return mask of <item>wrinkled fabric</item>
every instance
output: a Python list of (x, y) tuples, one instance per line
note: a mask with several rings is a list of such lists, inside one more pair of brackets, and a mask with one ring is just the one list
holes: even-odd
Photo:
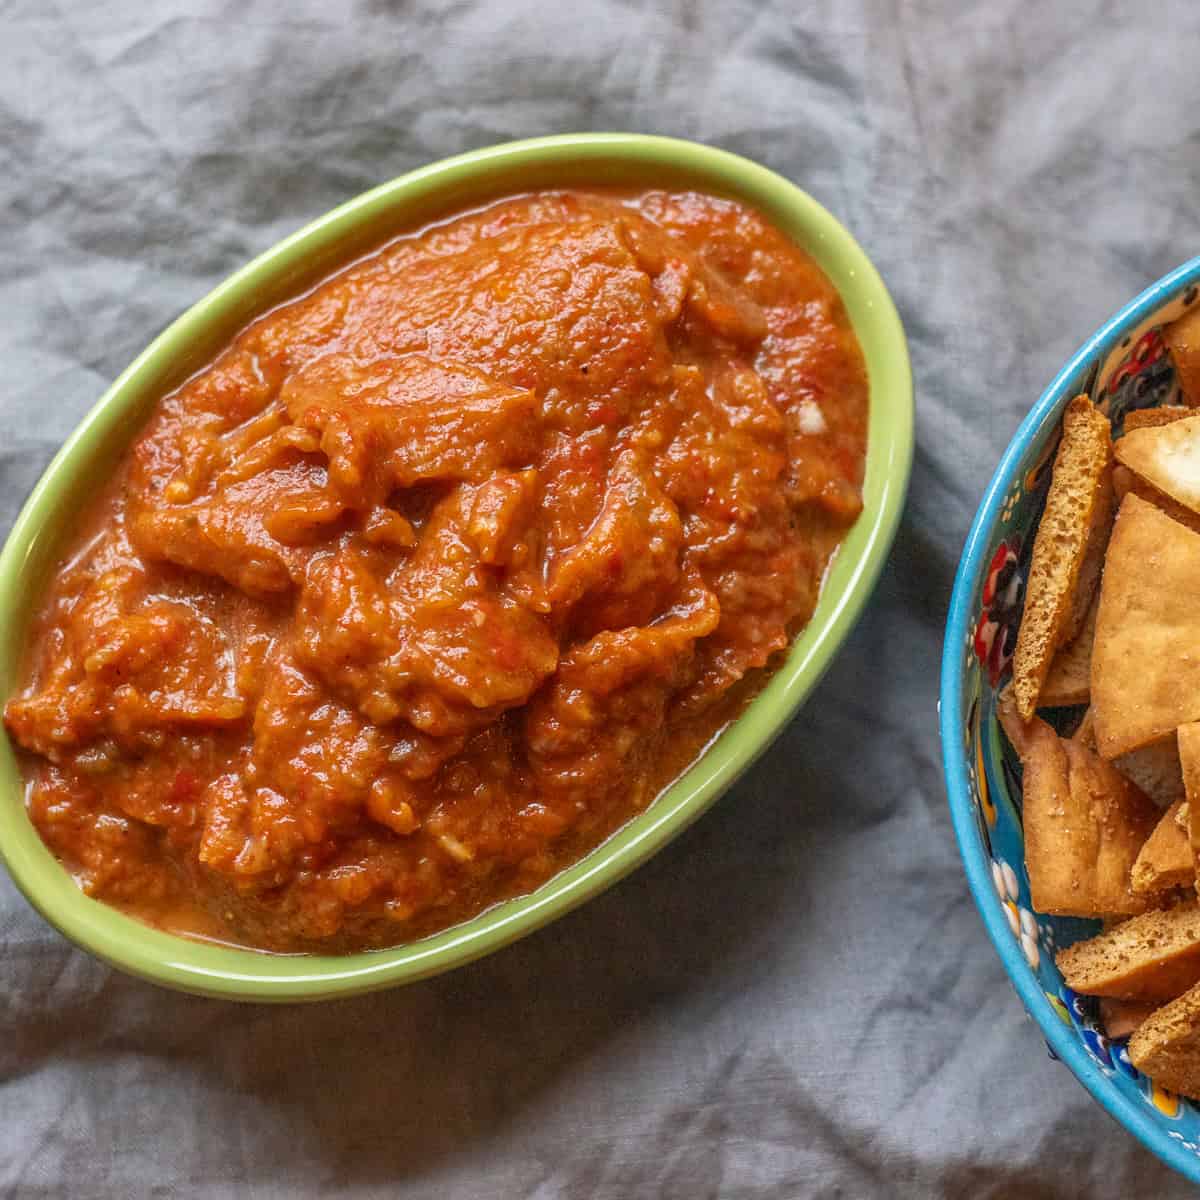
[(1047, 1052), (1008, 984), (967, 893), (944, 800), (935, 725), (938, 659), (949, 588), (971, 514), (1017, 421), (1086, 334), (1147, 283), (1200, 249), (1196, 6), (960, 0), (497, 2), (329, 5), (318, 0), (70, 4), (16, 0), (0, 7), (0, 520), (5, 530), (48, 458), (107, 384), (170, 319), (256, 252), (354, 193), (432, 159), (505, 139), (573, 129), (627, 129), (686, 135), (752, 156), (804, 185), (855, 232), (891, 286), (909, 333), (917, 383), (917, 458), (904, 525), (871, 607), (818, 691), (769, 753), (702, 821), (615, 890), (512, 948), (443, 978), (367, 998), (275, 1010), (181, 997), (117, 974), (66, 943), (0, 879), (0, 1187), (10, 1196), (391, 1197), (1108, 1197), (1189, 1195), (1186, 1185), (1123, 1132)]

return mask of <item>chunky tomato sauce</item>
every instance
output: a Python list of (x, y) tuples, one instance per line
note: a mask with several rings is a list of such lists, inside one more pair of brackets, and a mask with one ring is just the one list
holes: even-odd
[(4, 716), (27, 766), (29, 812), (42, 836), (87, 892), (169, 928), (275, 950), (339, 950), (397, 943), (449, 924), (544, 881), (646, 805), (699, 751), (812, 614), (828, 559), (859, 512), (868, 408), (864, 363), (836, 292), (812, 261), (755, 213), (727, 199), (652, 191), (641, 194), (546, 192), (507, 200), (395, 241), (248, 327), (211, 366), (161, 401), (71, 547), (36, 619), (26, 679)]

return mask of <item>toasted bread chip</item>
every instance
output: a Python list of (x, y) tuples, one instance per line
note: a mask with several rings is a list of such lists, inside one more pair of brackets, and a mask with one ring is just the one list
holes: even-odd
[(1113, 490), (1118, 509), (1127, 493), (1131, 492), (1152, 505), (1174, 520), (1200, 534), (1200, 515), (1187, 508), (1146, 481), (1119, 462), (1113, 468)]
[(1163, 335), (1175, 368), (1183, 399), (1191, 406), (1200, 406), (1200, 308), (1194, 308), (1164, 328)]
[(1111, 998), (1166, 1003), (1200, 981), (1200, 911), (1194, 903), (1173, 908), (1146, 912), (1092, 938), (1074, 944), (1058, 952), (1055, 960), (1069, 987), (1081, 993)]
[(1118, 462), (1114, 466), (1112, 474), (1112, 481), (1114, 493), (1114, 499), (1118, 510), (1126, 495), (1135, 485), (1137, 478), (1131, 470)]
[(1149, 1076), (1161, 1087), (1194, 1098), (1200, 1096), (1200, 985), (1196, 985), (1150, 1015), (1130, 1038), (1127, 1049), (1129, 1058), (1135, 1067)]
[(1135, 429), (1162, 426), (1195, 415), (1194, 409), (1186, 406), (1178, 405), (1166, 405), (1157, 407), (1134, 410), (1126, 413), (1123, 419), (1123, 430), (1129, 432)]
[(1138, 854), (1157, 824), (1158, 813), (1153, 803), (1106, 762), (1078, 742), (1062, 739), (1044, 722), (1037, 718), (1020, 727), (1020, 740), (1024, 747), (1023, 812), (1026, 863), (1033, 905), (1040, 912), (1066, 916), (1097, 917), (1129, 916), (1143, 911), (1148, 901), (1131, 890), (1131, 871)]
[(1090, 750), (1095, 751), (1094, 725), (1094, 717), (1090, 706), (1084, 713), (1077, 726), (1071, 736), (1071, 740), (1075, 741)]
[(1117, 460), (1153, 486), (1194, 512), (1200, 512), (1200, 416), (1194, 413), (1187, 418), (1164, 425), (1135, 429), (1126, 433), (1116, 444), (1115, 453)]
[(1113, 759), (1112, 764), (1161, 808), (1166, 808), (1185, 798), (1185, 791), (1177, 741), (1173, 733), (1164, 738)]
[(1200, 722), (1190, 722), (1179, 726), (1176, 736), (1186, 794), (1189, 802), (1200, 802)]
[(1104, 1030), (1110, 1040), (1126, 1039), (1139, 1028), (1159, 1006), (1158, 1001), (1128, 1000), (1101, 998), (1099, 1002), (1100, 1015)]
[[(1001, 690), (996, 699), (996, 715), (1007, 738), (1019, 757), (1024, 761), (1045, 722), (1036, 717), (1031, 721), (1025, 721), (1017, 711), (1013, 688), (1011, 682)], [(1090, 708), (1084, 712), (1070, 738), (1094, 752), (1093, 723)]]
[(1038, 729), (1045, 724), (1039, 718), (1032, 721), (1026, 721), (1018, 714), (1013, 686), (1010, 682), (996, 697), (996, 713), (1000, 724), (1008, 740), (1024, 763), (1038, 735)]
[(1188, 828), (1178, 819), (1185, 802), (1181, 799), (1174, 802), (1164, 814), (1142, 848), (1132, 868), (1131, 879), (1133, 891), (1139, 894), (1154, 894), (1182, 887), (1193, 888), (1196, 878), (1196, 870)]
[(1051, 663), (1039, 696), (1039, 706), (1051, 707), (1068, 706), (1087, 703), (1090, 697), (1090, 676), (1092, 647), (1094, 638), (1099, 592), (1095, 590), (1083, 626), (1076, 637), (1057, 651)]
[(1098, 752), (1109, 760), (1167, 736), (1180, 724), (1200, 719), (1200, 605), (1195, 601), (1200, 587), (1200, 536), (1177, 523), (1135, 495), (1129, 493), (1121, 505), (1107, 556), (1092, 657), (1091, 696)]
[[(1194, 862), (1200, 863), (1200, 722), (1192, 722), (1180, 726), (1177, 732), (1177, 739), (1186, 794), (1187, 824)], [(1200, 889), (1200, 878), (1196, 886)]]
[(1078, 396), (1068, 405), (1044, 514), (1038, 527), (1025, 594), (1025, 604), (1013, 662), (1013, 683), (1018, 712), (1027, 720), (1033, 716), (1054, 652), (1074, 638), (1083, 624), (1099, 574), (1112, 517), (1111, 443), (1109, 423), (1086, 396)]

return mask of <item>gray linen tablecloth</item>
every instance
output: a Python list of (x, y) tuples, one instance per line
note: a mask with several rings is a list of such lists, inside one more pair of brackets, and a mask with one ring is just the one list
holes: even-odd
[(426, 161), (504, 139), (579, 128), (655, 131), (700, 139), (756, 158), (807, 187), (856, 233), (892, 288), (910, 336), (917, 383), (918, 453), (904, 527), (870, 610), (820, 689), (770, 753), (703, 821), (614, 891), (523, 943), (445, 978), (365, 999), (286, 1009), (239, 1007), (174, 995), (114, 973), (64, 942), (0, 879), (0, 1182), (10, 1196), (763, 1197), (1185, 1195), (1185, 1185), (1122, 1132), (1048, 1054), (1008, 984), (967, 893), (946, 810), (935, 731), (937, 672), (947, 595), (968, 521), (1003, 445), (1060, 363), (1099, 322), (1151, 280), (1200, 249), (1197, 6), (899, 0), (552, 4), (541, 0), (342, 6), (316, 0), (154, 3), (9, 0), (0, 7), (0, 521), (4, 530), (50, 455), (112, 378), (166, 322), (252, 255), (343, 199)]

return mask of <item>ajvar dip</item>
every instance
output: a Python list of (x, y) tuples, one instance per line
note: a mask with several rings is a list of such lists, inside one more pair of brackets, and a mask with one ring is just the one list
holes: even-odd
[(398, 239), (249, 326), (213, 364), (160, 402), (72, 543), (35, 622), (25, 681), (3, 716), (23, 754), (32, 822), (86, 892), (170, 929), (273, 950), (339, 950), (394, 944), (445, 926), (546, 880), (643, 807), (696, 756), (812, 614), (828, 559), (859, 512), (868, 407), (864, 362), (834, 287), (806, 255), (752, 210), (705, 194), (561, 192), (517, 196)]

